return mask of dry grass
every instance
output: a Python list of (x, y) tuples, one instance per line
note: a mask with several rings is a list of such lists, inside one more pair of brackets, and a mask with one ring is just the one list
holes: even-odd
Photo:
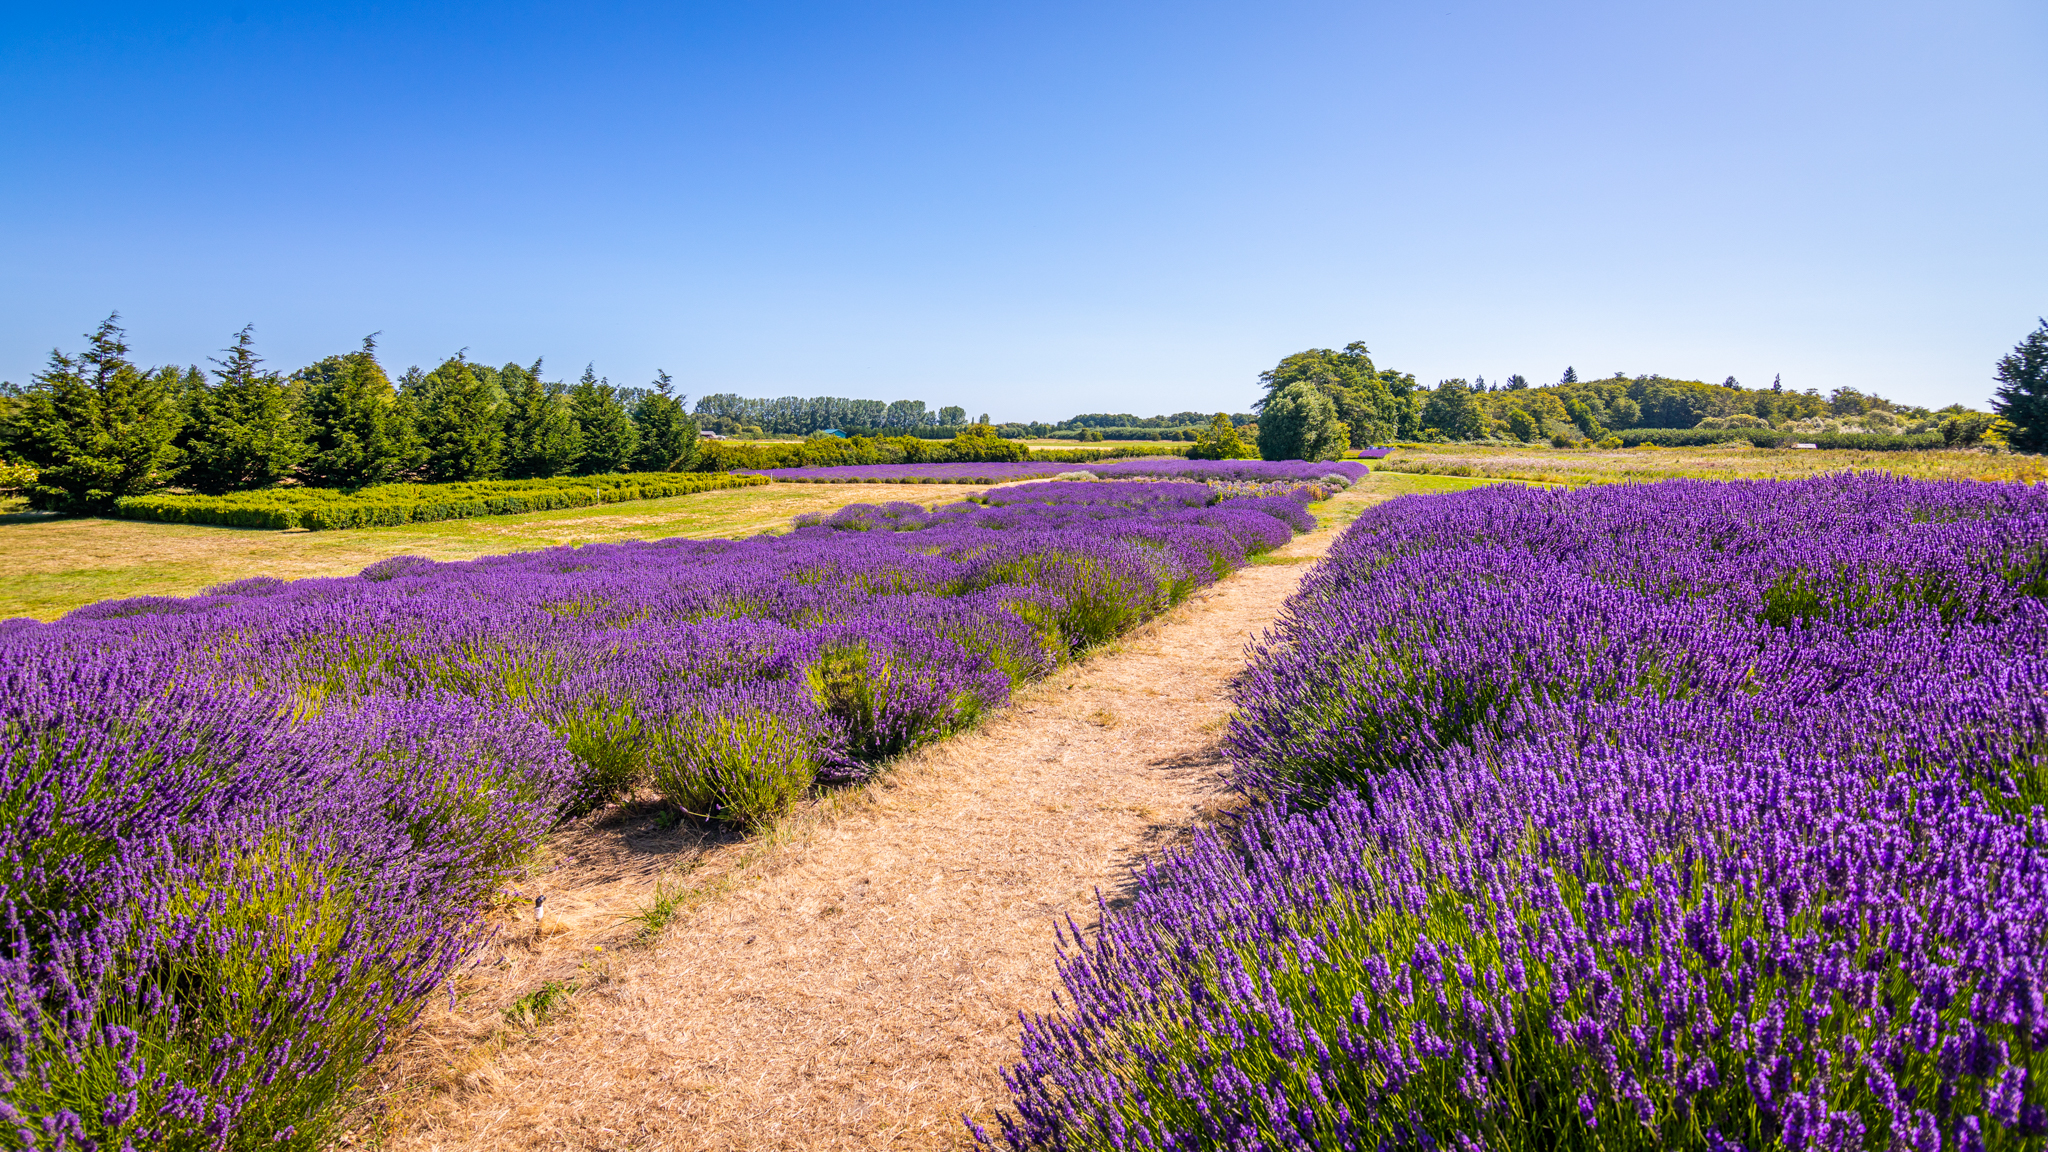
[(0, 586), (0, 616), (56, 617), (83, 604), (114, 597), (192, 595), (215, 583), (258, 575), (292, 578), (353, 574), (374, 561), (405, 553), (450, 560), (569, 544), (671, 537), (739, 536), (784, 529), (796, 514), (859, 502), (879, 503), (913, 497), (925, 503), (954, 501), (980, 487), (948, 485), (772, 485), (722, 490), (641, 502), (395, 527), (316, 532), (249, 529), (20, 514), (0, 516), (0, 555), (5, 555), (7, 578)]
[(1984, 450), (1881, 452), (1833, 450), (1760, 449), (1743, 440), (1726, 444), (1689, 448), (1600, 450), (1562, 450), (1539, 446), (1500, 447), (1451, 444), (1402, 449), (1378, 467), (1390, 471), (1421, 470), (1429, 473), (1574, 485), (1617, 482), (1645, 482), (1684, 477), (1722, 480), (1743, 479), (1794, 479), (1843, 470), (1879, 470), (1922, 479), (2039, 482), (2048, 478), (2048, 461), (2042, 457)]
[[(399, 1149), (576, 1148), (864, 1149), (964, 1147), (963, 1112), (986, 1121), (1005, 1098), (996, 1069), (1015, 1055), (1017, 1013), (1052, 1007), (1054, 925), (1095, 922), (1097, 892), (1114, 899), (1137, 862), (1232, 809), (1217, 743), (1229, 710), (1224, 694), (1246, 646), (1271, 620), (1306, 568), (1282, 563), (1245, 569), (1111, 646), (1027, 689), (976, 729), (906, 758), (876, 782), (822, 799), (758, 840), (722, 844), (663, 841), (666, 863), (595, 845), (640, 820), (581, 830), (560, 846), (588, 875), (557, 869), (536, 878), (564, 908), (561, 930), (536, 933), (525, 900), (506, 910), (504, 942), (459, 983), (456, 1007), (435, 1006), (380, 1080), (405, 1087), (386, 1095), (359, 1135)], [(1312, 557), (1365, 506), (1398, 492), (1464, 487), (1471, 482), (1388, 476), (1320, 507), (1327, 526), (1282, 551)], [(548, 981), (580, 981), (573, 1005), (535, 1027), (505, 1019), (506, 1007)], [(676, 905), (668, 930), (636, 949), (627, 915), (659, 892)]]

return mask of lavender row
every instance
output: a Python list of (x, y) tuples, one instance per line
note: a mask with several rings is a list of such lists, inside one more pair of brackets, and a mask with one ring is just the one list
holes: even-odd
[(777, 481), (867, 483), (938, 482), (982, 484), (1010, 483), (1082, 471), (1093, 477), (1109, 480), (1146, 478), (1214, 482), (1312, 482), (1335, 476), (1350, 484), (1370, 473), (1370, 466), (1354, 461), (1207, 461), (1162, 457), (1077, 465), (1040, 461), (984, 463), (947, 463), (812, 467), (754, 471)]
[(1019, 1149), (1487, 1147), (2039, 1149), (2048, 1131), (2048, 488), (1916, 482), (1866, 476), (1755, 484), (1677, 482), (1565, 493), (1503, 488), (1396, 501), (1364, 515), (1309, 577), (1238, 683), (1230, 751), (1239, 786), (1260, 803), (1240, 831), (1211, 833), (1146, 870), (1136, 900), (1063, 948), (1064, 1010), (1026, 1022), (1022, 1063), (1006, 1072), (1017, 1109), (994, 1139)]
[(192, 599), (144, 598), (91, 605), (54, 624), (0, 623), (0, 1142), (23, 1148), (321, 1147), (351, 1083), (480, 940), (480, 915), (553, 822), (647, 787), (679, 810), (748, 827), (773, 818), (818, 781), (846, 781), (1004, 701), (1012, 688), (1289, 538), (1307, 514), (1288, 497), (1217, 498), (1201, 483), (1019, 485), (988, 504), (856, 506), (774, 537), (583, 546), (444, 564), (398, 557), (345, 579), (241, 580)]

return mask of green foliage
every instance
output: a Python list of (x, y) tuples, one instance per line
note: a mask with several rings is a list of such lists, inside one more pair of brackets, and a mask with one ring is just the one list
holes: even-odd
[(592, 366), (587, 366), (582, 377), (569, 393), (572, 413), (579, 431), (580, 452), (575, 471), (584, 475), (617, 473), (630, 469), (637, 451), (637, 430), (616, 389), (596, 376)]
[(365, 337), (359, 351), (324, 359), (296, 374), (295, 380), (303, 390), (303, 421), (308, 431), (307, 454), (302, 469), (305, 480), (315, 485), (350, 489), (395, 482), (417, 466), (419, 450), (409, 405), (402, 402), (375, 356), (375, 336)]
[(550, 980), (520, 996), (505, 1010), (504, 1017), (509, 1022), (531, 1028), (536, 1027), (569, 1003), (576, 989), (573, 983), (557, 980)]
[(1478, 439), (1484, 435), (1483, 415), (1470, 386), (1462, 378), (1443, 381), (1429, 394), (1422, 407), (1421, 424), (1425, 433), (1434, 432), (1445, 439), (1456, 440)]
[(1998, 362), (1996, 374), (1999, 384), (1993, 404), (1994, 410), (2013, 427), (2005, 438), (2012, 447), (2027, 452), (2048, 451), (2048, 319), (2043, 319), (2039, 326)]
[[(492, 388), (460, 354), (422, 376), (408, 376), (407, 395), (417, 413), (416, 424), (424, 450), (424, 478), (433, 484), (498, 479), (503, 473), (505, 450), (504, 432)], [(603, 471), (618, 471), (616, 466)]]
[(975, 435), (970, 428), (949, 441), (935, 441), (912, 437), (816, 437), (799, 444), (745, 444), (711, 440), (701, 445), (694, 468), (699, 472), (909, 463), (998, 462), (1021, 460), (1088, 461), (1135, 456), (1175, 454), (1173, 449), (1112, 448), (1094, 452), (1082, 450), (1032, 451), (1025, 445), (987, 435)]
[(1209, 424), (1199, 435), (1194, 445), (1186, 453), (1188, 459), (1209, 460), (1255, 459), (1257, 454), (1251, 447), (1243, 443), (1229, 414), (1220, 412), (1214, 415)]
[(672, 378), (664, 371), (658, 371), (653, 390), (644, 395), (635, 405), (632, 415), (637, 431), (636, 467), (643, 471), (666, 472), (688, 471), (696, 458), (699, 446), (699, 429), (696, 421), (687, 414), (684, 405), (688, 397), (672, 396)]
[(1313, 349), (1286, 357), (1274, 368), (1260, 375), (1266, 394), (1256, 406), (1262, 417), (1267, 406), (1286, 389), (1296, 383), (1308, 384), (1328, 398), (1336, 409), (1336, 418), (1345, 423), (1350, 432), (1349, 446), (1358, 447), (1390, 442), (1399, 432), (1400, 418), (1398, 399), (1412, 387), (1412, 376), (1376, 370), (1365, 344), (1355, 341), (1340, 351)]
[(1797, 443), (1814, 443), (1818, 448), (1875, 451), (1903, 451), (1937, 449), (1946, 446), (1943, 437), (1935, 433), (1913, 435), (1798, 433), (1788, 433), (1766, 428), (1672, 429), (1638, 428), (1624, 431), (1608, 438), (1616, 441), (1618, 446), (1633, 447), (1648, 444), (1664, 447), (1692, 447), (1745, 440), (1762, 448), (1788, 448)]
[(1513, 408), (1508, 411), (1506, 419), (1507, 430), (1515, 439), (1527, 442), (1536, 439), (1540, 431), (1538, 423), (1524, 408)]
[(651, 731), (649, 743), (650, 783), (665, 800), (692, 815), (755, 830), (787, 812), (814, 782), (818, 766), (817, 753), (799, 731), (780, 716), (756, 710), (722, 714), (709, 711), (685, 716)]
[(1581, 398), (1573, 397), (1566, 400), (1565, 407), (1567, 416), (1588, 440), (1600, 440), (1606, 436), (1606, 430), (1602, 427), (1589, 406)]
[(36, 477), (22, 486), (33, 508), (77, 513), (104, 513), (119, 499), (160, 488), (175, 475), (180, 453), (173, 443), (182, 423), (178, 400), (183, 381), (176, 369), (140, 370), (129, 361), (117, 315), (111, 315), (90, 335), (88, 349), (75, 358), (53, 349), (48, 366), (15, 405), (0, 436), (8, 453), (36, 469)]
[(1348, 431), (1338, 416), (1336, 405), (1322, 389), (1306, 381), (1285, 386), (1265, 401), (1260, 416), (1258, 442), (1261, 457), (1268, 460), (1323, 460), (1340, 458), (1349, 441)]
[(272, 486), (287, 476), (307, 450), (281, 376), (260, 370), (250, 326), (244, 326), (215, 368), (216, 384), (198, 388), (188, 397), (186, 418), (179, 443), (186, 456), (181, 478), (183, 485), (211, 495)]
[(562, 385), (540, 380), (541, 362), (537, 360), (529, 369), (511, 363), (499, 371), (498, 378), (507, 395), (504, 407), (505, 476), (514, 480), (559, 477), (570, 472), (580, 451), (579, 431), (568, 406)]
[(115, 515), (131, 519), (272, 529), (330, 529), (389, 526), (651, 499), (767, 483), (762, 477), (663, 473), (636, 473), (604, 476), (434, 485), (395, 484), (371, 487), (347, 493), (330, 489), (292, 488), (212, 496), (155, 495), (117, 501)]

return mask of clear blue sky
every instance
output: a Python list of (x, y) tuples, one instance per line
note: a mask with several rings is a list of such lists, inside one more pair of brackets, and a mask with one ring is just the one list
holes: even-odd
[(640, 384), (665, 367), (689, 393), (825, 394), (956, 403), (1003, 418), (1248, 407), (1259, 371), (1293, 350), (1365, 340), (1378, 361), (1421, 377), (1644, 373), (1827, 389), (1846, 385), (1928, 405), (1986, 400), (1992, 363), (2048, 312), (2048, 11), (2038, 0), (1925, 2), (1161, 4), (281, 5), (6, 5), (0, 41), (0, 377), (21, 381), (115, 308), (143, 362), (201, 362), (250, 321), (272, 366), (290, 369), (380, 330), (386, 365), (431, 364), (458, 350)]

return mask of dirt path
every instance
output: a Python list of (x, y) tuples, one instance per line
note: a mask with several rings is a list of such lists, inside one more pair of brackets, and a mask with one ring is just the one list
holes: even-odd
[[(691, 875), (717, 893), (681, 914), (652, 947), (599, 950), (589, 896), (560, 938), (533, 935), (506, 944), (500, 964), (511, 970), (581, 971), (586, 987), (562, 1016), (458, 1054), (453, 1016), (425, 1030), (439, 1036), (440, 1089), (400, 1106), (384, 1143), (394, 1149), (574, 1148), (783, 1149), (949, 1148), (965, 1144), (961, 1113), (986, 1121), (1006, 1098), (996, 1069), (1015, 1055), (1018, 1012), (1051, 1007), (1055, 924), (1070, 916), (1085, 927), (1095, 922), (1095, 892), (1119, 889), (1131, 865), (1228, 805), (1217, 742), (1229, 711), (1223, 694), (1248, 642), (1261, 632), (1339, 527), (1382, 496), (1370, 483), (1318, 508), (1325, 527), (1196, 596), (1116, 645), (1018, 694), (1011, 706), (978, 728), (907, 759), (868, 790), (810, 814), (786, 840), (732, 864), (717, 880)], [(645, 896), (652, 883), (627, 867), (616, 884)]]

